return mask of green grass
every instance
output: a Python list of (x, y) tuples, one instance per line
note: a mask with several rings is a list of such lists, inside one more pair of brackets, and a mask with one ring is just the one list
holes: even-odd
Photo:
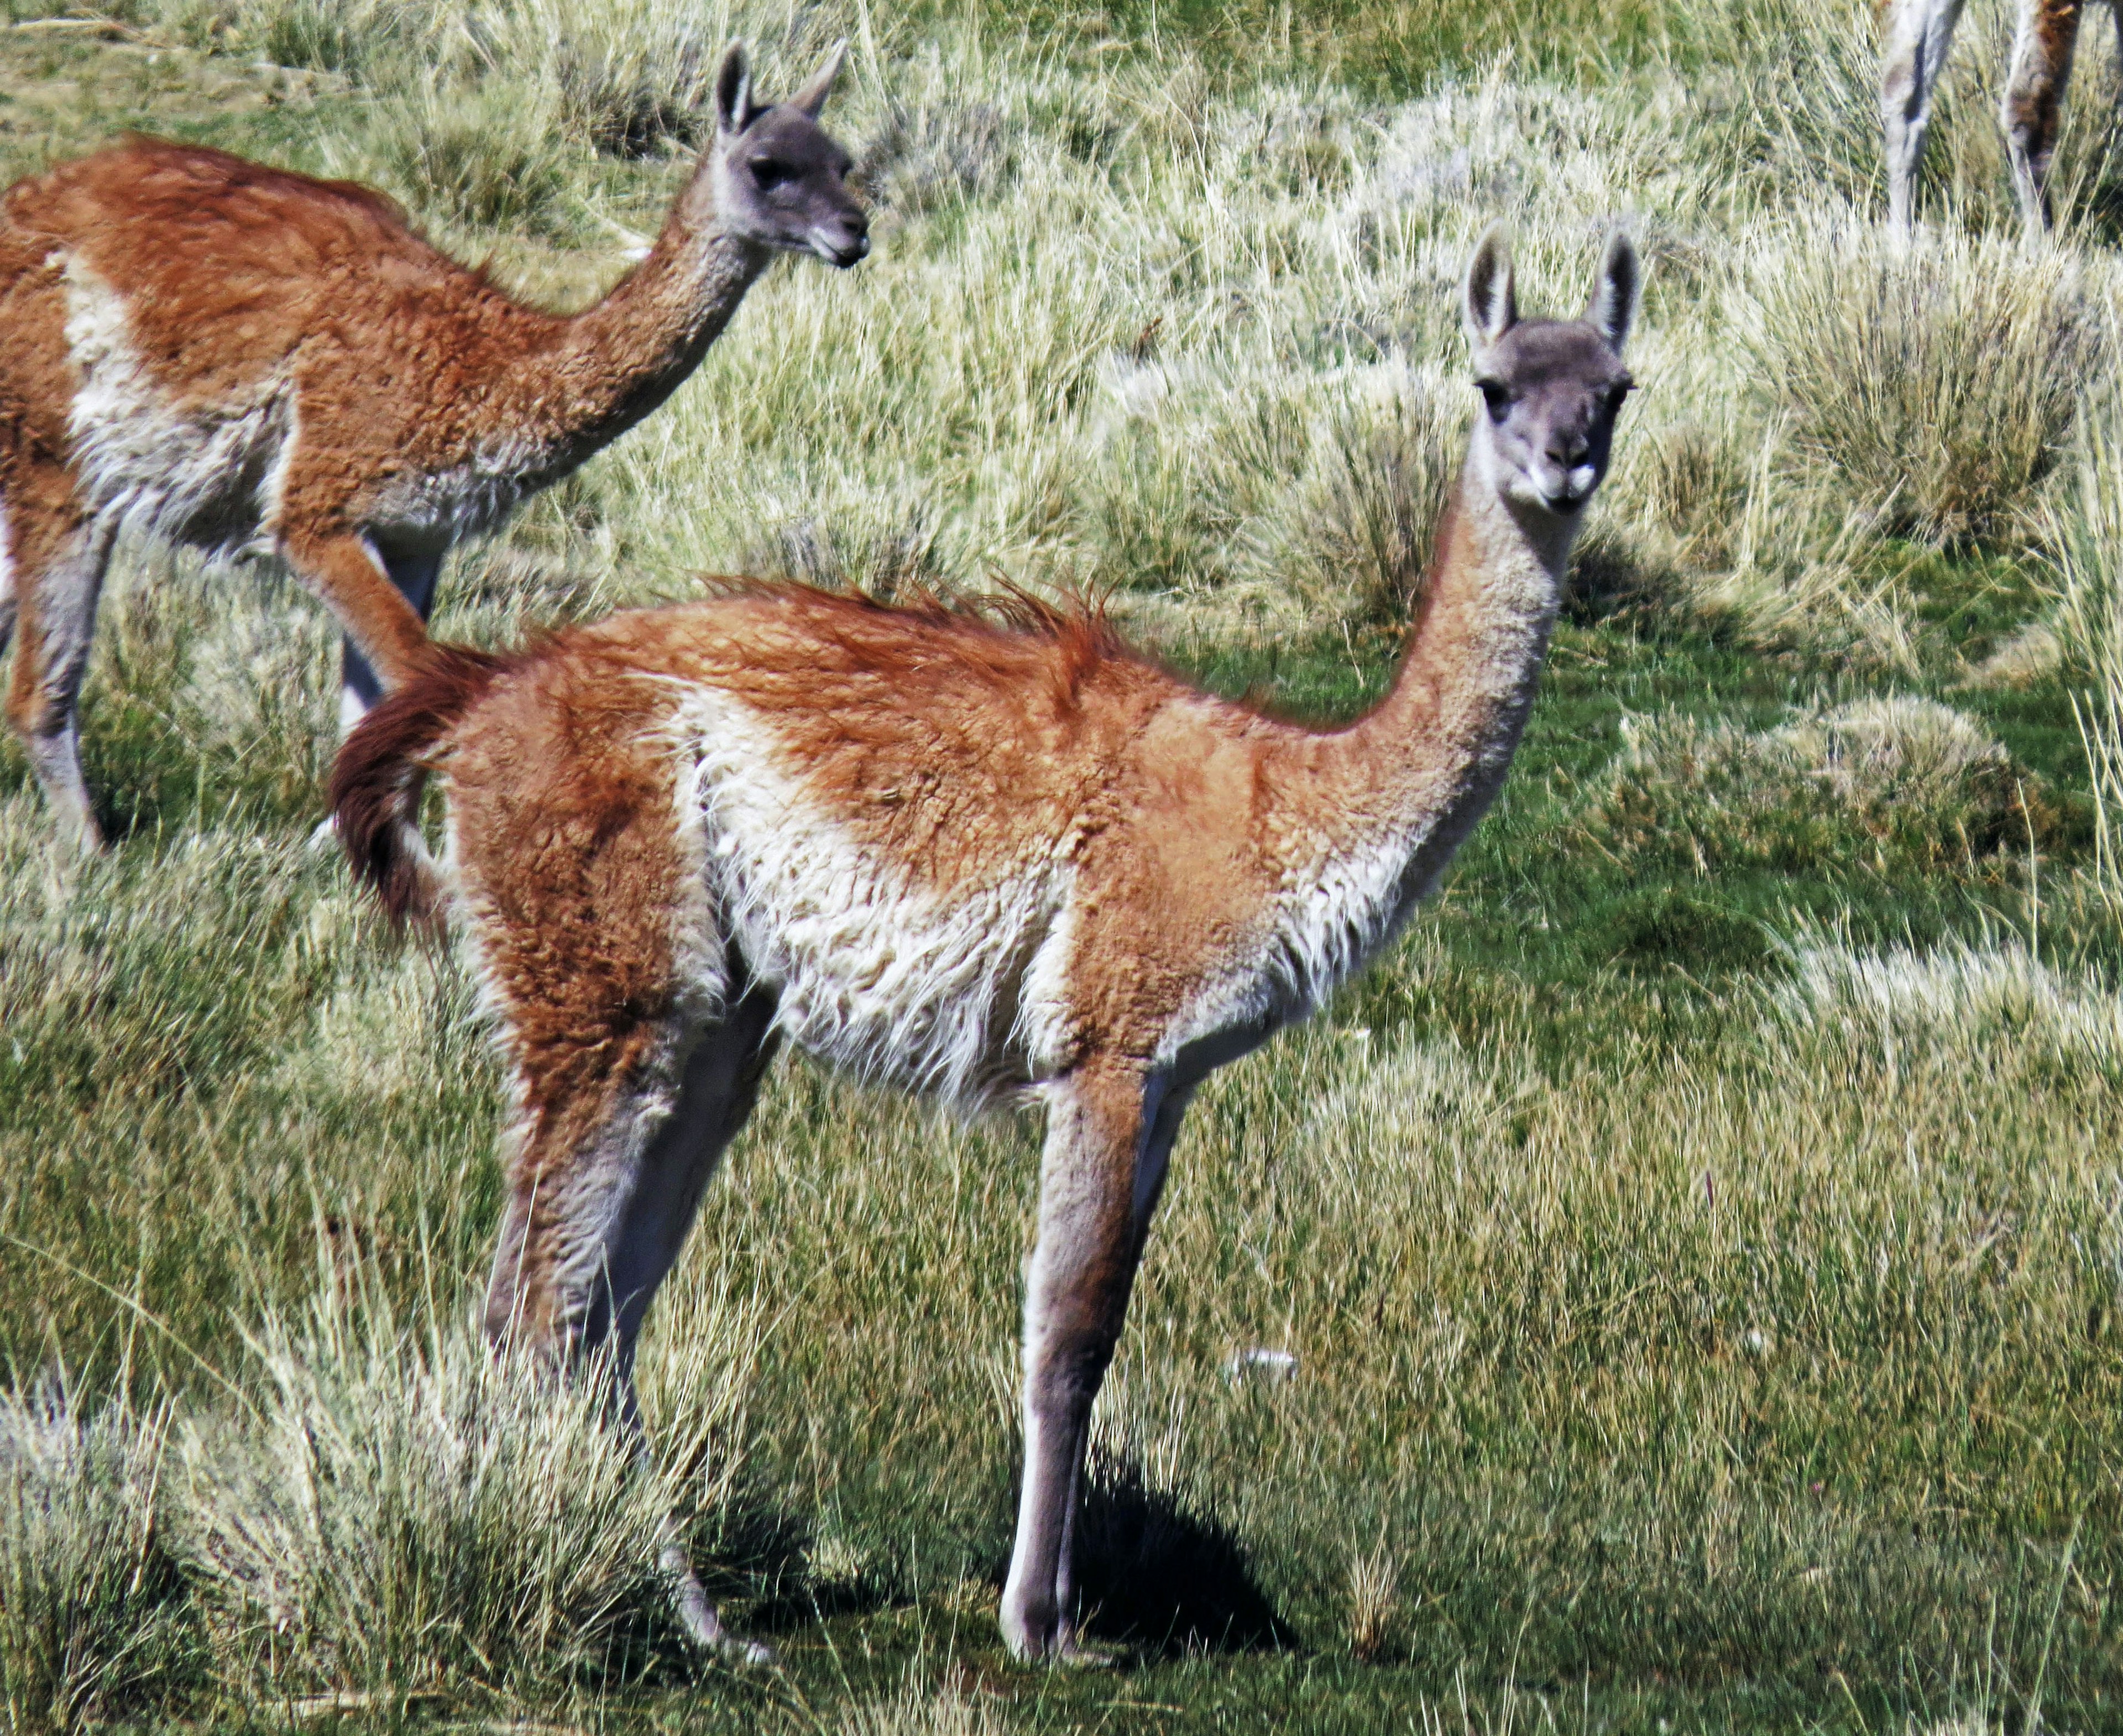
[[(1074, 584), (1204, 685), (1310, 717), (1347, 717), (1381, 689), (1470, 405), (1452, 288), (1473, 236), (1512, 213), (1530, 308), (1574, 307), (1605, 223), (1629, 216), (1652, 260), (1632, 402), (1530, 730), (1505, 794), (1404, 944), (1317, 1020), (1219, 1076), (1191, 1116), (1094, 1439), (1085, 1574), (1115, 1670), (1022, 1670), (995, 1635), (1016, 1464), (1013, 1343), (1037, 1150), (1030, 1119), (971, 1125), (785, 1062), (715, 1190), (643, 1347), (653, 1462), (630, 1460), (596, 1403), (486, 1361), (469, 1328), (496, 1213), (500, 1090), (462, 958), (388, 937), (335, 861), (307, 849), (332, 748), (335, 636), (291, 584), (129, 547), (113, 574), (87, 703), (87, 762), (117, 849), (64, 867), (20, 753), (0, 744), (0, 1691), (13, 1726), (926, 1732), (2100, 1730), (2123, 1722), (2123, 927), (2112, 840), (2123, 683), (2106, 48), (2089, 47), (2062, 159), (2071, 220), (2055, 256), (2024, 274), (1989, 112), (2003, 7), (1971, 6), (1935, 141), (1921, 249), (1882, 242), (1867, 7), (1532, 3), (697, 8), (622, 0), (585, 21), (540, 0), (368, 2), (135, 0), (121, 33), (0, 30), (0, 171), (24, 174), (129, 124), (389, 186), (442, 242), (560, 305), (609, 283), (683, 173), (701, 53), (742, 29), (778, 87), (846, 29), (855, 59), (832, 110), (879, 203), (877, 255), (852, 274), (780, 266), (669, 406), (446, 575), (439, 631), (491, 643), (743, 569), (868, 587)], [(776, 1645), (778, 1667), (743, 1675), (686, 1659), (660, 1607), (644, 1515), (670, 1505), (733, 1619)], [(1235, 1357), (1292, 1352), (1287, 1381)]]

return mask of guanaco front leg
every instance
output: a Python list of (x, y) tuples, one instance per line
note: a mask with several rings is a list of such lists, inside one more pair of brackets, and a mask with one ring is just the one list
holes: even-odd
[[(439, 547), (409, 550), (378, 549), (377, 556), (393, 584), (424, 624), (431, 612), (437, 582), (447, 551)], [(382, 694), (383, 684), (350, 635), (344, 641), (342, 663), (343, 673), (340, 719), (342, 734), (349, 732)]]
[(395, 686), (421, 666), (429, 644), (423, 617), (406, 598), (369, 539), (357, 533), (319, 537), (284, 536), (280, 549), (297, 577), (335, 612), (352, 645), (381, 677), (383, 686)]
[(1042, 1164), (1037, 1241), (1029, 1273), (1024, 1323), (1024, 1462), (1017, 1532), (1001, 1607), (1001, 1626), (1010, 1649), (1025, 1659), (1071, 1655), (1076, 1649), (1074, 1549), (1091, 1408), (1113, 1355), (1184, 1099), (1164, 1110), (1162, 1081), (1135, 1063), (1093, 1062), (1049, 1088), (1048, 1126)]
[(1881, 107), (1886, 147), (1891, 220), (1897, 228), (1910, 228), (1914, 222), (1916, 183), (1931, 117), (1934, 93), (1965, 0), (1892, 0), (1886, 25), (1881, 91)]

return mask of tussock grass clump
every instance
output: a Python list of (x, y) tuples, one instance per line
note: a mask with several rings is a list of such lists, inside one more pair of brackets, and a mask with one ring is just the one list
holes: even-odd
[(167, 1410), (134, 1410), (121, 1396), (86, 1414), (63, 1379), (0, 1394), (0, 1704), (11, 1731), (70, 1730), (129, 1712), (176, 1686), (189, 1660), (187, 1630), (173, 1560), (163, 1545)]
[(1438, 525), (1456, 479), (1465, 406), (1436, 376), (1419, 380), (1389, 368), (1373, 390), (1354, 390), (1330, 409), (1315, 437), (1303, 515), (1303, 551), (1315, 567), (1315, 586), (1328, 598), (1352, 594), (1356, 613), (1366, 620), (1398, 622), (1419, 595)]
[(1833, 486), (1836, 497), (1872, 517), (1877, 532), (1950, 545), (2010, 537), (2036, 504), (2036, 491), (2062, 453), (2083, 380), (2099, 359), (2093, 316), (2077, 261), (2062, 249), (2030, 254), (2012, 242), (1927, 231), (1910, 239), (1841, 223), (1814, 221), (1788, 242), (1760, 247), (1736, 299), (1734, 324), (1786, 428), (1785, 455), (1802, 484)]
[(194, 1429), (186, 1444), (188, 1486), (182, 1551), (205, 1612), (209, 1642), (218, 1670), (239, 1691), (356, 1692), (390, 1697), (434, 1690), (527, 1688), (595, 1668), (621, 1681), (642, 1668), (664, 1585), (657, 1556), (674, 1492), (619, 1422), (608, 1378), (560, 1379), (518, 1358), (495, 1355), (470, 1333), (438, 1325), (418, 1334), (394, 1328), (387, 1301), (371, 1285), (326, 1295), (302, 1337), (271, 1329), (260, 1351), (270, 1388), (256, 1417)]
[(557, 92), (559, 113), (571, 134), (602, 152), (625, 157), (644, 157), (668, 143), (696, 143), (711, 123), (704, 110), (724, 40), (715, 34), (719, 20), (706, 8), (680, 0), (617, 0), (587, 10), (558, 0), (506, 0), (475, 15), (474, 35), (486, 59), (501, 67), (532, 67)]
[(842, 1709), (826, 1728), (835, 1736), (998, 1736), (1007, 1726), (986, 1700), (955, 1685), (930, 1690), (912, 1681), (895, 1695), (856, 1702)]
[(1759, 733), (1673, 714), (1624, 720), (1624, 748), (1575, 825), (1582, 839), (1618, 856), (1712, 870), (1748, 866), (1800, 872), (1832, 866), (1868, 866), (1878, 872), (1976, 869), (1979, 861), (2049, 838), (2058, 823), (2039, 778), (1966, 716), (1931, 700), (1898, 697), (1858, 701)]
[(1791, 972), (1766, 997), (1780, 1028), (1811, 1048), (1886, 1050), (1949, 1044), (2009, 1049), (2123, 1077), (2123, 1000), (2102, 983), (2048, 965), (2017, 941), (1984, 949), (1961, 942), (1938, 949), (1858, 951), (1818, 933), (1801, 935), (1786, 950)]

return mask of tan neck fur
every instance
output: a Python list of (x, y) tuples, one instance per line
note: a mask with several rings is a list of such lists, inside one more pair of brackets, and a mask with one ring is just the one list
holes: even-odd
[(1371, 711), (1346, 729), (1317, 739), (1310, 767), (1321, 831), (1332, 841), (1333, 872), (1352, 858), (1397, 858), (1399, 866), (1378, 940), (1381, 941), (1430, 886), (1498, 793), (1529, 715), (1548, 646), (1575, 526), (1571, 521), (1511, 503), (1492, 481), (1487, 443), (1479, 424), (1454, 496), (1441, 525), (1427, 589), (1389, 694)]
[(726, 233), (711, 218), (700, 221), (691, 213), (695, 199), (691, 191), (675, 205), (648, 257), (595, 305), (557, 325), (553, 341), (527, 354), (505, 398), (521, 408), (527, 437), (563, 468), (571, 468), (658, 407), (695, 368), (772, 258), (767, 248)]

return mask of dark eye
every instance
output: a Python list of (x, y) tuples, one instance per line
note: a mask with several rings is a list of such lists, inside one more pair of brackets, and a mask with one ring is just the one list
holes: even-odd
[(1493, 421), (1500, 424), (1505, 420), (1512, 402), (1511, 393), (1502, 382), (1491, 378), (1481, 378), (1474, 382), (1483, 396), (1488, 412)]
[(1626, 378), (1609, 387), (1605, 396), (1605, 410), (1610, 415), (1619, 412), (1627, 397), (1635, 389), (1635, 382)]
[(769, 158), (760, 158), (752, 161), (751, 168), (757, 185), (762, 190), (771, 190), (794, 177), (794, 171), (786, 165)]

